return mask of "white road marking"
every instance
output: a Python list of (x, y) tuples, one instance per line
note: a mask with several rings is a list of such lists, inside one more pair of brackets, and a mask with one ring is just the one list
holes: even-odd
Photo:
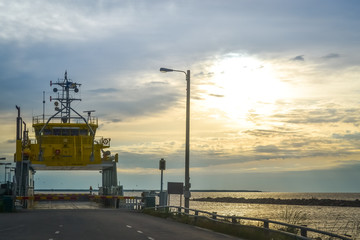
[(150, 240), (156, 240), (154, 238), (150, 237), (147, 238)]
[(55, 234), (60, 234), (60, 231), (56, 231)]
[(128, 225), (125, 226), (128, 228), (132, 228), (132, 226)]
[(138, 230), (137, 232), (141, 234), (144, 233), (142, 231)]

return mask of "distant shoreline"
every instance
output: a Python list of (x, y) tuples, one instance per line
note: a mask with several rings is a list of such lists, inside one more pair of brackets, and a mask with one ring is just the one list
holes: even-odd
[(351, 207), (360, 207), (360, 199), (352, 200), (346, 200), (324, 199), (319, 199), (315, 198), (307, 199), (286, 199), (262, 198), (250, 199), (240, 198), (224, 197), (220, 197), (214, 198), (208, 197), (206, 198), (202, 198), (192, 199), (192, 201), (213, 202), (235, 203), (254, 204), (266, 204), (287, 205), (291, 205), (314, 206), (328, 206)]

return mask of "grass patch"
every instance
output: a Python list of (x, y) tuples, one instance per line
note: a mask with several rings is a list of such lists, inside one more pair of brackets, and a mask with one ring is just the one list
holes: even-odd
[[(307, 219), (307, 214), (301, 211), (302, 210), (297, 210), (292, 208), (286, 207), (282, 213), (280, 215), (280, 219), (284, 222), (294, 225), (302, 225), (304, 221), (308, 220)], [(281, 230), (292, 233), (297, 234), (299, 233), (300, 229), (292, 227), (282, 227), (278, 229)]]

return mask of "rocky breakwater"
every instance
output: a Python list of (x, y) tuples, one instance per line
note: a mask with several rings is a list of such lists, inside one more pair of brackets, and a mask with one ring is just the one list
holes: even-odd
[(206, 198), (200, 198), (192, 199), (192, 201), (215, 202), (235, 203), (256, 204), (269, 204), (292, 205), (315, 206), (328, 206), (351, 207), (360, 207), (360, 199), (352, 200), (346, 200), (324, 199), (319, 199), (315, 198), (307, 199), (285, 199), (263, 198), (250, 199), (242, 198), (222, 197), (214, 198), (208, 197)]

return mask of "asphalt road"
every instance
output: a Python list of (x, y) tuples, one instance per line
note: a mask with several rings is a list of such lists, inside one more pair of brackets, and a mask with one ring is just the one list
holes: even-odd
[(24, 210), (14, 213), (4, 213), (0, 214), (0, 240), (7, 240), (33, 239), (40, 240), (66, 240), (83, 239), (90, 240), (94, 239), (117, 240), (127, 239), (132, 240), (175, 240), (180, 239), (193, 240), (215, 240), (240, 239), (217, 233), (211, 231), (180, 223), (139, 213), (126, 210), (112, 209), (51, 209), (43, 210)]

